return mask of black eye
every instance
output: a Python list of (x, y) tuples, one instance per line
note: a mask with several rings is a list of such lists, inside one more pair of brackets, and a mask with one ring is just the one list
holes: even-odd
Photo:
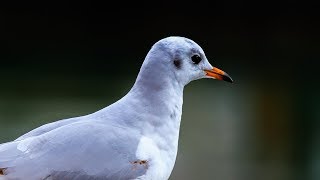
[(194, 64), (198, 64), (202, 59), (201, 58), (199, 55), (194, 55), (191, 57), (191, 61), (192, 60)]

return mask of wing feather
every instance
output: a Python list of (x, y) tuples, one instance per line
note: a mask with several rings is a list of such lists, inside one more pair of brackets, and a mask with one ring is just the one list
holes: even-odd
[(64, 125), (42, 134), (35, 136), (26, 136), (15, 141), (0, 145), (0, 168), (7, 168), (3, 171), (8, 177), (13, 178), (33, 177), (29, 179), (58, 179), (62, 177), (69, 177), (67, 179), (79, 179), (79, 176), (90, 179), (133, 179), (142, 175), (146, 172), (146, 168), (142, 167), (137, 168), (133, 168), (132, 162), (136, 160), (136, 150), (141, 136), (139, 132), (121, 127), (117, 126), (107, 125), (103, 123), (95, 122), (75, 122)]

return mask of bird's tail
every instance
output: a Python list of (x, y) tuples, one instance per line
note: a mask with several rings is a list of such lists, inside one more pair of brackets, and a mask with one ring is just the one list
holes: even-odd
[(7, 180), (7, 179), (4, 175), (4, 171), (5, 169), (4, 168), (0, 168), (0, 180)]

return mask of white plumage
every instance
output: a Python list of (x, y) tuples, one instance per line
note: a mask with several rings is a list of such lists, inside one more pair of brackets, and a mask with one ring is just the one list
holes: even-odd
[(173, 168), (177, 154), (180, 123), (181, 119), (183, 99), (183, 87), (191, 81), (202, 78), (212, 78), (229, 81), (233, 81), (226, 73), (210, 65), (201, 47), (191, 40), (183, 37), (167, 37), (154, 44), (148, 53), (143, 63), (135, 83), (132, 88), (123, 98), (103, 109), (88, 115), (58, 121), (44, 125), (31, 131), (15, 140), (0, 145), (0, 179), (14, 180), (26, 179), (31, 180), (54, 179), (68, 179), (93, 180), (106, 179), (147, 179), (159, 180), (168, 179)]

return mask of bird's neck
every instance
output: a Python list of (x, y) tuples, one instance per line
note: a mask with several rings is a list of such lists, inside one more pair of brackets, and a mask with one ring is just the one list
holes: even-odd
[[(145, 80), (140, 82), (138, 79), (128, 95), (132, 98), (134, 102), (133, 106), (138, 109), (133, 117), (136, 117), (134, 121), (139, 127), (143, 136), (152, 139), (159, 149), (162, 159), (165, 159), (166, 167), (172, 170), (176, 158), (178, 147), (179, 132), (182, 112), (183, 98), (183, 86), (176, 84), (171, 81), (161, 80), (157, 82)], [(148, 84), (148, 88), (144, 88), (146, 84)]]
[[(138, 101), (134, 102), (135, 107), (140, 108), (139, 112), (142, 112), (149, 117), (144, 119), (149, 123), (157, 128), (162, 125), (167, 125), (174, 122), (178, 127), (180, 125), (181, 115), (183, 100), (183, 94), (184, 84), (182, 84), (176, 78), (175, 73), (168, 68), (168, 64), (164, 63), (158, 64), (153, 64), (157, 62), (156, 60), (151, 61), (145, 60), (142, 66), (134, 85), (128, 94), (128, 96), (133, 96), (129, 99), (135, 99)], [(160, 61), (159, 57), (153, 57), (152, 52), (147, 58), (147, 60), (149, 56)], [(170, 63), (170, 61), (162, 60), (164, 62)], [(167, 58), (164, 54), (162, 58)]]
[(156, 127), (157, 126), (174, 122), (180, 125), (181, 115), (183, 100), (183, 86), (176, 82), (168, 78), (156, 78), (158, 77), (139, 79), (139, 76), (133, 87), (129, 93), (129, 95), (134, 97), (130, 99), (135, 99), (139, 102), (135, 102), (137, 107), (142, 109), (138, 112), (142, 112), (151, 117), (145, 119), (152, 124), (152, 121)]

